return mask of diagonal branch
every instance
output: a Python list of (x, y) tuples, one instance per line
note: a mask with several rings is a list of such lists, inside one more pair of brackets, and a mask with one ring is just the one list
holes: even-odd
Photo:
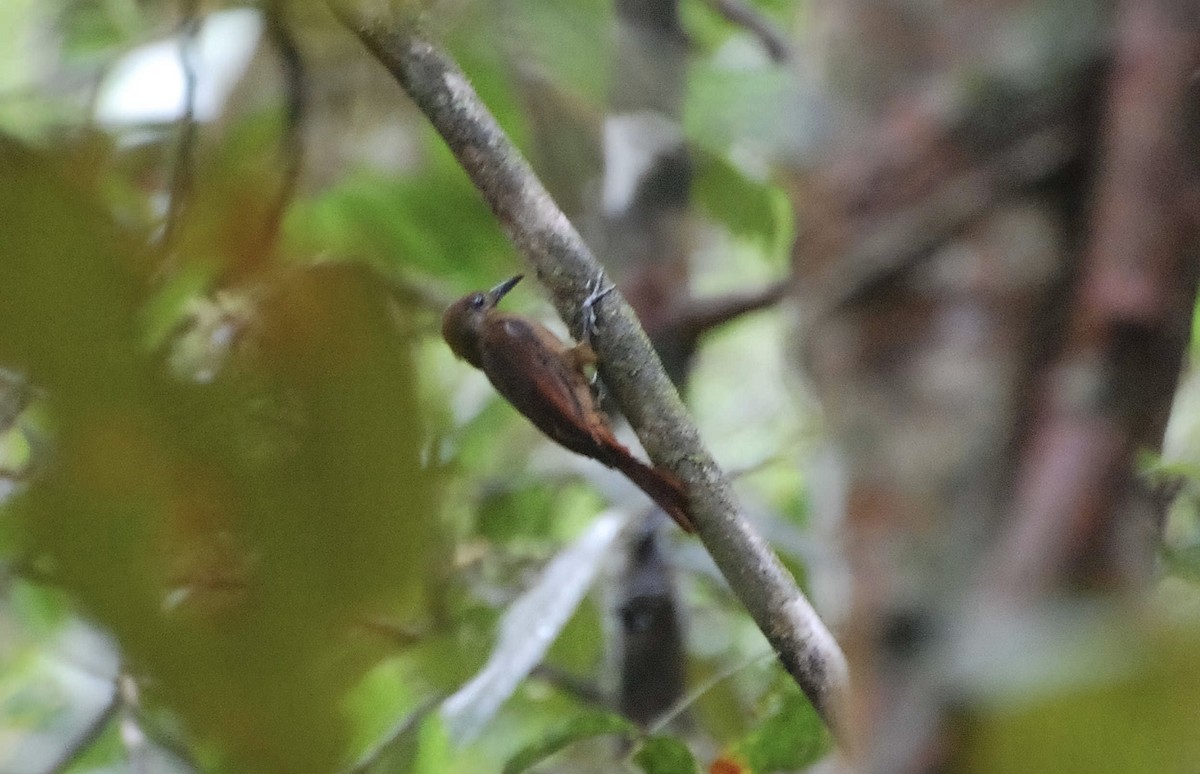
[[(600, 359), (601, 375), (655, 464), (673, 471), (685, 482), (699, 535), (713, 559), (789, 671), (834, 733), (840, 730), (848, 679), (844, 654), (792, 577), (766, 543), (740, 515), (728, 480), (708, 452), (634, 314), (618, 291), (613, 291), (594, 305), (599, 332), (591, 339)], [(438, 131), (496, 215), (511, 242), (536, 271), (564, 319), (578, 337), (582, 320), (580, 309), (597, 280), (609, 285), (601, 266), (474, 91), (465, 75), (447, 55), (423, 36), (413, 18), (394, 14), (364, 16), (335, 0), (329, 0), (333, 11), (395, 78)]]

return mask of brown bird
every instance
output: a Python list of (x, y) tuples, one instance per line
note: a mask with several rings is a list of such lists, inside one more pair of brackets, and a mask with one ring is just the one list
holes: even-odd
[(583, 368), (595, 362), (595, 355), (587, 344), (569, 346), (537, 321), (496, 310), (497, 303), (523, 278), (519, 274), (488, 291), (468, 294), (448, 307), (443, 316), (442, 335), (456, 355), (483, 371), (500, 394), (550, 438), (571, 451), (590, 457), (623, 473), (689, 533), (694, 529), (686, 509), (686, 499), (679, 480), (670, 473), (644, 464), (617, 440), (599, 407)]

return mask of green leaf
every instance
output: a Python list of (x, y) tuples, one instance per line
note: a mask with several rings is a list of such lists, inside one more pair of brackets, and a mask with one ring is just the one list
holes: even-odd
[[(693, 50), (711, 56), (732, 36), (751, 37), (752, 33), (718, 13), (714, 3), (689, 2), (680, 4), (679, 12)], [(787, 0), (758, 0), (746, 3), (768, 23), (776, 26), (785, 34), (789, 29), (792, 18), (808, 4)]]
[(800, 114), (797, 96), (799, 87), (794, 76), (785, 69), (770, 67), (734, 70), (709, 61), (697, 63), (691, 70), (684, 112), (685, 131), (688, 138), (708, 148), (723, 150), (737, 145), (757, 150), (770, 158), (806, 152), (811, 144), (821, 116)]
[(494, 284), (497, 277), (512, 273), (512, 252), (490, 211), (445, 147), (432, 146), (430, 152), (430, 166), (422, 172), (393, 179), (364, 174), (348, 178), (315, 200), (295, 202), (287, 215), (285, 227), (289, 251), (307, 254), (329, 253), (355, 256), (393, 272), (399, 269), (421, 275), (451, 279), (461, 291)]
[(418, 750), (411, 774), (443, 774), (450, 769), (452, 754), (448, 733), (439, 713), (433, 711), (422, 722), (418, 740)]
[(651, 737), (643, 744), (634, 757), (635, 762), (641, 767), (646, 774), (696, 774), (697, 764), (688, 747), (680, 740), (670, 737)]
[(789, 682), (782, 686), (783, 695), (777, 698), (778, 706), (746, 736), (738, 746), (738, 756), (748, 764), (752, 771), (759, 772), (801, 769), (820, 759), (829, 750), (830, 740), (823, 723), (809, 701), (794, 684)]
[[(430, 476), (421, 464), (421, 424), (408, 309), (395, 302), (385, 280), (359, 265), (329, 263), (308, 267), (263, 266), (247, 289), (250, 312), (227, 364), (204, 383), (172, 380), (144, 344), (145, 284), (137, 279), (146, 235), (122, 233), (112, 216), (48, 158), (13, 143), (0, 143), (0, 358), (45, 390), (44, 404), (53, 430), (54, 464), (3, 508), (9, 551), (35, 559), (83, 611), (118, 639), (124, 657), (150, 678), (155, 698), (179, 712), (202, 743), (212, 742), (229, 770), (323, 772), (335, 769), (351, 734), (341, 703), (378, 654), (360, 635), (361, 622), (382, 615), (402, 621), (424, 617), (427, 585), (438, 557), (438, 511)], [(238, 243), (215, 238), (212, 249), (236, 251)]]
[(1200, 583), (1200, 543), (1193, 543), (1177, 548), (1164, 550), (1163, 558), (1171, 574), (1195, 583)]
[(67, 595), (60, 590), (21, 581), (14, 581), (9, 588), (6, 600), (14, 617), (31, 637), (48, 638), (57, 633), (64, 623), (68, 621), (69, 603)]
[(588, 713), (573, 718), (559, 728), (523, 748), (508, 761), (503, 770), (504, 774), (519, 774), (528, 770), (533, 766), (578, 741), (599, 736), (614, 735), (623, 735), (632, 736), (637, 733), (635, 726), (626, 719), (607, 713)]
[(63, 39), (64, 53), (67, 57), (82, 58), (108, 52), (115, 47), (127, 43), (136, 36), (145, 34), (145, 22), (132, 3), (115, 0), (106, 0), (101, 2), (67, 3), (60, 13), (60, 28)]
[(1190, 349), (1193, 356), (1200, 355), (1200, 303), (1196, 303), (1193, 313), (1192, 328), (1191, 345)]
[(719, 154), (696, 147), (694, 154), (696, 169), (693, 192), (696, 203), (710, 218), (722, 224), (735, 236), (756, 240), (761, 243), (770, 257), (782, 263), (792, 236), (792, 220), (790, 206), (784, 193), (767, 182), (752, 179)]
[(555, 506), (559, 494), (541, 482), (532, 480), (517, 480), (512, 487), (497, 487), (483, 491), (477, 510), (477, 531), (483, 537), (491, 541), (502, 542), (516, 537), (549, 535), (557, 512)]

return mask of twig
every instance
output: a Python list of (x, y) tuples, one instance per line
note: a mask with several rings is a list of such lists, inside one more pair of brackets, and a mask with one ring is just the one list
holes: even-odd
[[(603, 378), (654, 462), (674, 472), (685, 482), (699, 535), (729, 584), (829, 727), (837, 734), (848, 685), (846, 659), (824, 623), (765, 541), (740, 515), (729, 483), (706, 448), (631, 309), (618, 290), (595, 305), (600, 334), (594, 338)], [(604, 270), (477, 96), (465, 75), (447, 55), (420, 34), (413, 19), (396, 15), (363, 17), (335, 0), (329, 6), (397, 80), (437, 130), (497, 216), (509, 239), (534, 268), (576, 337), (580, 332), (580, 306)]]
[(706, 0), (712, 9), (733, 24), (743, 27), (758, 38), (774, 63), (784, 63), (791, 59), (792, 55), (791, 43), (777, 27), (757, 10), (744, 0)]
[(664, 327), (692, 343), (706, 332), (733, 320), (740, 316), (767, 308), (777, 303), (785, 296), (792, 285), (791, 279), (785, 279), (759, 289), (728, 294), (711, 298), (691, 299), (668, 320)]
[(733, 676), (765, 660), (772, 655), (770, 650), (752, 655), (719, 671), (694, 688), (671, 707), (654, 720), (646, 729), (646, 736), (652, 736), (659, 734), (678, 717), (692, 706), (718, 685)]
[(201, 767), (193, 751), (187, 747), (186, 741), (175, 737), (171, 731), (158, 727), (152, 714), (147, 712), (139, 703), (131, 708), (131, 720), (137, 724), (137, 728), (145, 735), (148, 742), (160, 752), (174, 758), (191, 772), (201, 772)]
[(196, 137), (195, 104), (197, 77), (194, 58), (195, 52), (195, 43), (199, 25), (197, 0), (183, 0), (182, 5), (182, 18), (180, 34), (180, 61), (184, 82), (184, 107), (178, 123), (179, 136), (177, 141), (166, 215), (163, 230), (159, 244), (164, 258), (161, 270), (171, 273), (175, 259), (171, 254), (186, 209), (193, 185), (193, 153)]
[(77, 761), (99, 738), (118, 714), (122, 707), (124, 698), (118, 684), (119, 677), (111, 683), (112, 692), (108, 702), (93, 719), (79, 736), (75, 738), (54, 764), (45, 770), (45, 774), (61, 774), (71, 768)]
[(575, 676), (558, 667), (547, 664), (543, 662), (536, 666), (530, 673), (530, 677), (541, 679), (565, 694), (569, 695), (581, 704), (589, 705), (596, 709), (604, 709), (608, 706), (602, 691), (594, 682), (588, 681)]
[(267, 217), (264, 232), (264, 245), (271, 245), (278, 234), (286, 209), (292, 198), (303, 166), (304, 154), (304, 124), (308, 109), (308, 84), (304, 61), (286, 17), (286, 4), (280, 0), (271, 0), (266, 7), (265, 13), (267, 34), (277, 53), (284, 82), (285, 103), (284, 124), (281, 148), (283, 159), (283, 173), (276, 199)]
[(396, 747), (410, 735), (439, 704), (440, 698), (432, 697), (423, 701), (394, 727), (380, 743), (365, 754), (356, 762), (342, 772), (342, 774), (366, 774), (374, 769), (378, 763), (384, 759), (392, 749)]
[(123, 673), (117, 677), (118, 692), (121, 696), (121, 709), (118, 721), (119, 734), (125, 754), (126, 762), (132, 774), (148, 774), (148, 753), (147, 736), (141, 727), (137, 714), (141, 704), (137, 685), (131, 676)]

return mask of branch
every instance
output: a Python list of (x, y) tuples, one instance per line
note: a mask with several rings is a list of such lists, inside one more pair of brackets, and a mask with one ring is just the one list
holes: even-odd
[(194, 182), (194, 148), (196, 141), (197, 128), (195, 118), (195, 107), (197, 84), (196, 61), (196, 42), (200, 21), (198, 15), (197, 0), (185, 0), (182, 4), (182, 14), (179, 57), (184, 80), (184, 108), (178, 120), (178, 136), (169, 191), (168, 208), (160, 241), (164, 257), (161, 270), (173, 271), (178, 265), (178, 258), (172, 254), (177, 236), (191, 196)]
[(270, 0), (265, 9), (266, 30), (278, 57), (281, 74), (284, 82), (285, 108), (281, 153), (283, 157), (283, 174), (277, 196), (268, 216), (264, 245), (273, 245), (276, 240), (288, 205), (291, 201), (302, 169), (305, 150), (303, 132), (308, 109), (309, 88), (305, 65), (287, 17), (287, 5), (281, 0)]
[(792, 286), (792, 280), (788, 278), (755, 290), (745, 290), (711, 298), (691, 299), (668, 320), (666, 327), (674, 331), (693, 345), (700, 336), (743, 315), (771, 307), (785, 297)]
[(411, 737), (431, 712), (435, 710), (439, 702), (436, 697), (425, 700), (389, 731), (385, 739), (366, 753), (357, 761), (340, 774), (367, 774), (384, 768), (378, 764), (385, 763), (392, 753), (411, 741)]
[(742, 27), (758, 38), (772, 61), (779, 64), (789, 61), (792, 57), (792, 49), (790, 41), (770, 20), (745, 0), (707, 0), (708, 5), (717, 13), (731, 23)]
[(97, 741), (120, 711), (124, 699), (117, 683), (119, 676), (112, 684), (112, 692), (107, 703), (92, 719), (78, 736), (70, 742), (57, 760), (45, 770), (46, 774), (62, 774), (72, 768), (79, 760)]
[(1200, 222), (1200, 179), (1193, 160), (1197, 136), (1195, 74), (1200, 64), (1200, 26), (1195, 19), (1195, 4), (1158, 0), (1125, 0), (1119, 20), (1117, 48), (1104, 119), (1105, 142), (1081, 276), (1065, 349), (1043, 385), (1042, 405), (1017, 478), (1014, 526), (998, 557), (1001, 585), (1013, 592), (1043, 591), (1069, 581), (1110, 580), (1133, 542), (1121, 531), (1134, 482), (1133, 458), (1140, 447), (1159, 448), (1186, 347), (1197, 287), (1195, 242)]
[[(700, 440), (699, 434), (663, 369), (637, 319), (619, 291), (613, 291), (594, 305), (599, 331), (591, 339), (600, 359), (600, 373), (655, 464), (672, 471), (685, 482), (698, 534), (725, 577), (789, 671), (834, 733), (840, 731), (848, 680), (845, 658), (829, 631), (770, 548), (739, 514), (729, 482)], [(411, 17), (363, 17), (335, 0), (329, 0), (332, 10), (397, 80), (438, 131), (492, 209), (510, 240), (535, 270), (572, 332), (579, 336), (582, 304), (597, 281), (609, 284), (599, 263), (477, 96), (463, 72), (447, 55), (423, 37)]]

